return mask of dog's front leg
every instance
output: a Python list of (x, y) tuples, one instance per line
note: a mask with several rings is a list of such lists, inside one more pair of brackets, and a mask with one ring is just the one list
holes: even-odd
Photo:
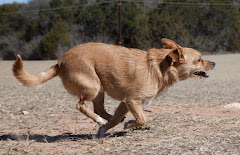
[(128, 108), (131, 113), (132, 113), (136, 120), (131, 120), (125, 123), (124, 128), (125, 129), (126, 129), (142, 126), (146, 123), (146, 119), (143, 113), (142, 104), (144, 102), (137, 100), (133, 100), (126, 102)]
[(113, 116), (109, 122), (105, 125), (101, 126), (98, 131), (98, 135), (96, 135), (100, 138), (102, 138), (104, 135), (106, 131), (120, 123), (124, 118), (126, 113), (128, 112), (128, 110), (127, 106), (125, 102), (121, 102), (117, 109), (116, 110)]

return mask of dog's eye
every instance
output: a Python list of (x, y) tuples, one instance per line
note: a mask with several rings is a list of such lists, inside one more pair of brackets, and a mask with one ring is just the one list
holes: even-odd
[(199, 62), (201, 62), (201, 59), (196, 60)]
[(181, 59), (184, 59), (184, 57), (185, 56), (181, 55)]

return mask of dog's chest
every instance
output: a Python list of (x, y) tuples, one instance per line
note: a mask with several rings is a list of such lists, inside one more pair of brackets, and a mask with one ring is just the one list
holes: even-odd
[(160, 96), (166, 92), (166, 90), (163, 91), (159, 93), (155, 95), (157, 96), (155, 96), (151, 98), (145, 99), (143, 105), (146, 107), (151, 105), (154, 99)]
[(151, 105), (153, 100), (155, 97), (151, 98), (144, 100), (144, 106), (150, 106)]

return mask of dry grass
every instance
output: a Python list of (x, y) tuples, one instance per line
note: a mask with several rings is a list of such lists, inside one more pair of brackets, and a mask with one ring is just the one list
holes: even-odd
[[(75, 106), (77, 99), (69, 95), (62, 86), (60, 80), (56, 78), (48, 82), (40, 88), (36, 89), (27, 88), (20, 86), (11, 74), (11, 67), (12, 61), (0, 61), (1, 70), (0, 75), (0, 144), (1, 154), (76, 154), (179, 154), (240, 154), (240, 109), (234, 108), (224, 108), (224, 106), (233, 102), (240, 102), (240, 74), (239, 70), (240, 62), (240, 55), (228, 55), (206, 56), (207, 58), (216, 62), (216, 69), (210, 72), (210, 78), (201, 80), (190, 80), (178, 83), (171, 88), (155, 101), (151, 107), (147, 107), (145, 113), (148, 121), (145, 127), (126, 131), (122, 129), (123, 123), (109, 131), (107, 136), (101, 140), (94, 138), (99, 126), (75, 110)], [(33, 74), (40, 72), (56, 62), (57, 61), (26, 61), (24, 63), (27, 71)], [(106, 102), (106, 108), (111, 114), (119, 103), (107, 97)], [(129, 113), (125, 121), (133, 118)], [(30, 113), (23, 115), (23, 110)]]

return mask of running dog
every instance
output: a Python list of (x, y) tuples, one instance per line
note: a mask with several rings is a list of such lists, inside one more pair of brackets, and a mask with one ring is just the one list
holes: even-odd
[[(14, 75), (23, 86), (32, 87), (36, 87), (51, 79), (56, 76), (60, 77), (65, 88), (69, 93), (79, 98), (76, 108), (101, 126), (98, 131), (98, 136), (103, 137), (106, 131), (120, 123), (128, 111), (132, 113), (136, 120), (131, 120), (125, 123), (124, 129), (126, 129), (143, 126), (146, 121), (142, 108), (142, 104), (150, 104), (161, 92), (179, 81), (185, 80), (191, 77), (204, 78), (208, 77), (206, 71), (213, 69), (216, 63), (203, 59), (201, 53), (194, 49), (182, 47), (173, 41), (164, 38), (162, 40), (163, 48), (159, 49), (152, 49), (146, 51), (101, 43), (87, 43), (76, 46), (69, 50), (59, 59), (58, 63), (37, 75), (30, 75), (24, 70), (22, 58), (18, 56), (13, 65), (12, 70)], [(113, 116), (107, 113), (104, 108), (104, 94), (105, 92), (114, 99), (121, 101)], [(89, 101), (93, 101), (94, 111), (90, 110), (88, 106)], [(108, 121), (106, 124), (104, 118)]]

